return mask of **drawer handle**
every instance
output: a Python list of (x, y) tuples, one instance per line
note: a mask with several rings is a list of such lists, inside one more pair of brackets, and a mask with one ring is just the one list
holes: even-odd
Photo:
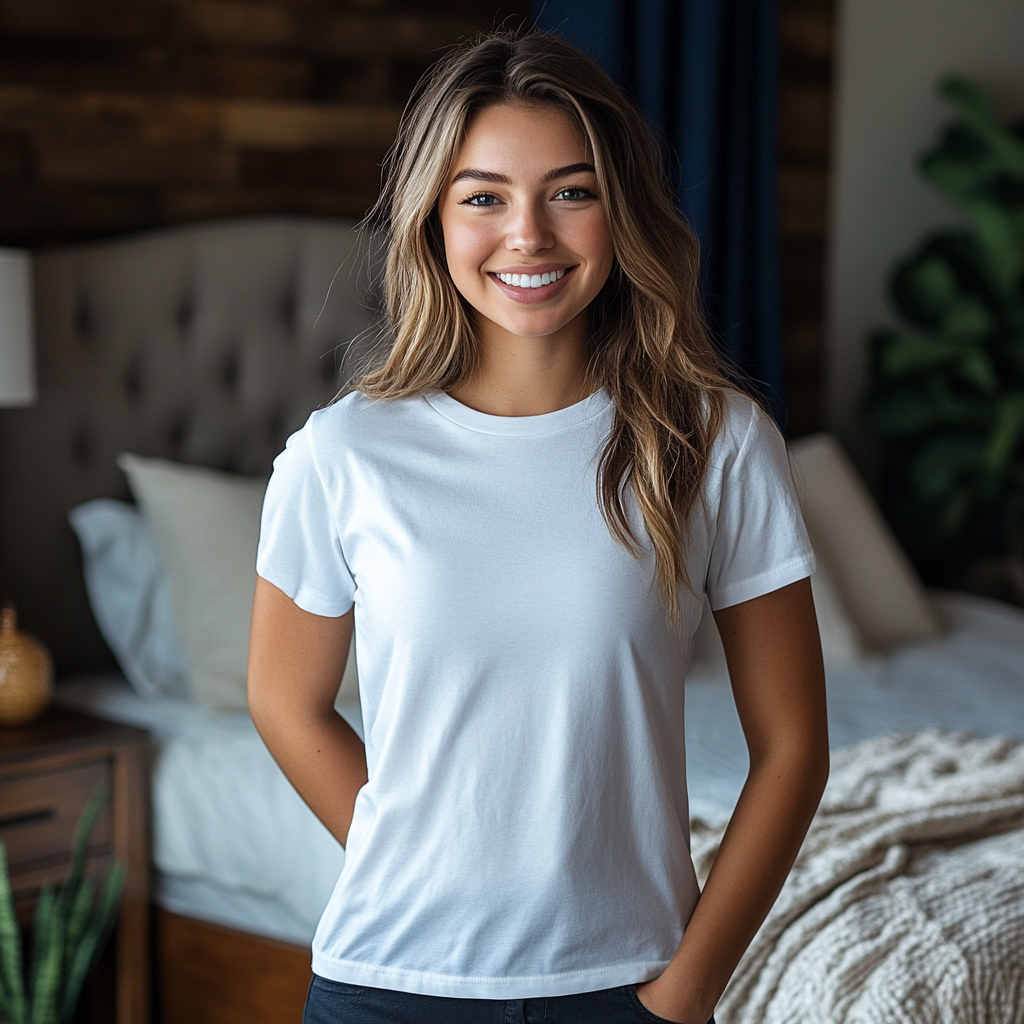
[(0, 830), (21, 826), (35, 824), (50, 820), (55, 817), (56, 813), (54, 809), (48, 809), (42, 810), (1, 818), (0, 819)]

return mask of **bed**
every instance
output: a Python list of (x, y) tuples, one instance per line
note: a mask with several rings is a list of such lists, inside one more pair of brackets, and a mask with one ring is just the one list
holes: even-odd
[[(40, 253), (36, 261), (41, 405), (0, 417), (0, 568), (4, 585), (21, 603), (23, 621), (50, 644), (65, 677), (58, 689), (61, 703), (146, 727), (153, 736), (152, 794), (159, 1017), (164, 1021), (298, 1021), (309, 973), (308, 942), (345, 856), (274, 766), (244, 711), (217, 696), (203, 703), (185, 688), (146, 693), (112, 662), (89, 607), (78, 544), (67, 524), (68, 512), (95, 498), (129, 498), (119, 452), (209, 467), (248, 478), (247, 509), (283, 440), (368, 352), (373, 293), (359, 269), (351, 223), (297, 218), (259, 218), (167, 230), (134, 238)], [(1024, 616), (1020, 609), (957, 593), (923, 593), (830, 440), (794, 448), (813, 539), (827, 566), (814, 579), (828, 662), (830, 743), (839, 753), (827, 801), (796, 872), (719, 1009), (724, 1024), (781, 1021), (1021, 1020), (1024, 1012)], [(747, 757), (721, 659), (705, 622), (687, 687), (687, 758), (695, 861), (705, 873), (743, 780)], [(934, 912), (924, 960), (908, 954), (907, 935), (920, 938), (925, 888), (953, 879), (972, 895), (968, 933), (944, 934)], [(141, 478), (163, 465), (143, 460), (127, 469), (141, 507), (159, 521), (162, 508)], [(357, 691), (348, 672), (336, 706), (357, 730), (361, 727)], [(189, 496), (160, 529), (195, 534), (186, 521), (198, 502)]]

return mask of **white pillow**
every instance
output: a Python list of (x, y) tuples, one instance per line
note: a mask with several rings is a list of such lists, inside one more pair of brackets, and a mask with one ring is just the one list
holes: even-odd
[[(188, 668), (189, 688), (197, 700), (216, 710), (246, 710), (246, 680), (249, 633), (261, 510), (267, 482), (125, 453), (119, 457), (119, 463), (155, 534), (161, 570), (165, 569)], [(358, 701), (358, 682), (353, 639), (337, 700), (339, 704)]]
[(835, 438), (824, 433), (794, 441), (790, 446), (791, 461), (807, 529), (817, 555), (830, 568), (843, 606), (847, 609), (861, 637), (870, 648), (884, 650), (902, 643), (936, 637), (941, 629), (918, 576), (881, 515), (863, 482)]
[(170, 590), (151, 529), (142, 514), (132, 505), (110, 499), (97, 499), (78, 506), (69, 512), (69, 520), (82, 546), (86, 588), (97, 625), (133, 688), (146, 699), (165, 697), (181, 698), (187, 696), (187, 674), (184, 653), (172, 611)]
[(204, 705), (217, 710), (245, 710), (249, 628), (255, 582), (255, 561), (266, 480), (229, 475), (205, 468), (122, 454), (117, 461), (127, 476), (132, 492), (150, 522), (170, 585), (174, 615), (185, 651), (191, 694)]
[[(812, 591), (817, 617), (825, 667), (830, 670), (840, 670), (855, 667), (865, 659), (866, 652), (855, 627), (845, 612), (826, 564), (819, 558), (818, 568), (811, 578)], [(702, 618), (694, 637), (690, 674), (694, 676), (722, 675), (727, 672), (724, 649), (710, 608), (706, 600)]]

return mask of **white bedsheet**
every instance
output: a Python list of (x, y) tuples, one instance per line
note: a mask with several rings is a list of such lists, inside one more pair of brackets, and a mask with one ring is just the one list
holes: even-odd
[[(169, 910), (291, 942), (308, 944), (344, 861), (343, 850), (303, 803), (270, 756), (246, 713), (213, 714), (195, 703), (169, 699), (150, 701), (138, 696), (119, 675), (105, 675), (60, 683), (57, 699), (61, 703), (149, 729), (156, 741), (152, 786), (153, 861), (157, 870), (156, 899)], [(338, 704), (339, 711), (360, 732), (362, 727), (358, 704)]]
[[(947, 629), (937, 640), (905, 646), (886, 657), (874, 657), (859, 668), (828, 673), (828, 706), (831, 749), (842, 749), (884, 732), (937, 726), (983, 735), (1009, 735), (1024, 739), (1024, 611), (1000, 603), (953, 592), (934, 592), (931, 597)], [(690, 678), (687, 682), (687, 755), (690, 814), (714, 825), (730, 814), (743, 785), (749, 761), (727, 678)]]
[[(246, 714), (211, 714), (195, 704), (170, 700), (149, 702), (134, 694), (121, 678), (107, 676), (62, 683), (57, 696), (62, 703), (149, 728), (158, 741), (153, 782), (154, 861), (159, 872), (158, 899), (170, 909), (295, 942), (308, 943), (343, 863), (344, 852), (307, 809), (268, 754)], [(829, 675), (829, 710), (832, 748), (838, 749), (889, 730), (939, 726), (986, 735), (1009, 734), (1024, 738), (1024, 612), (965, 595), (937, 594), (934, 599), (949, 629), (940, 639), (908, 647), (857, 669)], [(687, 756), (691, 814), (713, 824), (730, 814), (745, 777), (747, 756), (727, 680), (716, 678), (687, 680)], [(358, 705), (338, 705), (357, 731), (361, 729)]]

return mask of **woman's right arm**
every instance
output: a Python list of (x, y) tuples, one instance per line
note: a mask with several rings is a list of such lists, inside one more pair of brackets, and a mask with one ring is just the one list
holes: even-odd
[(333, 708), (345, 667), (353, 629), (353, 611), (339, 617), (318, 616), (300, 608), (281, 590), (257, 575), (250, 639), (248, 670), (248, 701), (252, 718), (269, 751), (305, 802), (344, 847), (347, 839), (357, 793), (367, 780), (365, 749), (357, 734)]

